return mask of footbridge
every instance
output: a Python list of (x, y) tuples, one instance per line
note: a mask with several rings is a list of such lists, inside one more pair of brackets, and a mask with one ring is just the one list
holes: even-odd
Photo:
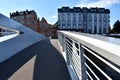
[[(95, 35), (82, 33), (67, 31), (58, 31), (58, 39), (50, 39), (34, 31), (19, 23), (4, 16), (4, 15), (0, 14), (0, 28), (2, 28), (0, 39), (1, 39), (0, 46), (0, 80), (119, 80), (120, 78), (120, 39), (118, 39), (97, 35)], [(10, 37), (3, 40), (2, 39), (2, 38), (6, 38), (4, 37)]]

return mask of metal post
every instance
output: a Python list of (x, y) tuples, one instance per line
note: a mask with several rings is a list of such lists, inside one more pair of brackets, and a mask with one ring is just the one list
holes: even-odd
[(81, 43), (80, 48), (81, 60), (81, 78), (82, 76), (81, 80), (87, 80), (87, 76), (86, 73), (87, 69), (84, 63), (86, 63), (86, 60), (84, 56), (83, 58), (83, 54), (85, 54), (85, 51), (83, 47), (82, 48), (82, 44)]

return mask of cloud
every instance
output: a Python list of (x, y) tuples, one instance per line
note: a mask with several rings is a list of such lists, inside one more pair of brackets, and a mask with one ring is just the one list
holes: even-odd
[(92, 7), (103, 7), (108, 8), (115, 4), (120, 3), (120, 0), (82, 0), (75, 6), (80, 7), (89, 7), (87, 8)]
[(58, 18), (57, 15), (53, 15), (55, 16), (52, 16), (49, 18), (53, 19), (57, 19)]

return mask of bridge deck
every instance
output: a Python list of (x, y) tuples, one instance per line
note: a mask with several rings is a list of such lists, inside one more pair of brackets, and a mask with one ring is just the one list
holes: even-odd
[[(49, 40), (46, 39), (46, 40), (41, 41), (31, 46), (30, 46), (17, 54), (9, 59), (7, 60), (2, 63), (0, 63), (0, 80), (8, 80), (6, 79), (11, 80), (71, 80), (66, 64), (62, 56), (59, 52), (61, 50), (57, 51), (57, 50), (54, 46), (50, 44)], [(55, 46), (58, 46), (59, 45), (55, 42), (57, 41), (53, 41), (51, 42), (57, 45)]]
[(60, 48), (60, 46), (58, 40), (59, 39), (51, 39), (51, 41), (50, 39), (51, 43), (59, 52), (60, 54), (62, 52)]

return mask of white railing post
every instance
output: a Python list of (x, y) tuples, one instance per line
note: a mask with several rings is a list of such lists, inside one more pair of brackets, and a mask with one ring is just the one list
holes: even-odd
[(85, 55), (85, 51), (83, 47), (82, 48), (82, 44), (80, 44), (80, 48), (81, 60), (81, 75), (82, 73), (81, 78), (82, 76), (81, 80), (87, 80), (87, 75), (86, 74), (87, 68), (85, 66), (86, 60), (83, 56), (84, 53)]
[(70, 64), (70, 58), (67, 46), (67, 40), (65, 38), (66, 44), (65, 43), (66, 49), (66, 60), (68, 67)]
[(58, 36), (58, 38), (61, 46), (62, 48), (64, 58), (68, 66), (70, 63), (69, 62), (68, 53), (66, 49), (66, 39), (64, 35), (62, 35), (59, 31)]

